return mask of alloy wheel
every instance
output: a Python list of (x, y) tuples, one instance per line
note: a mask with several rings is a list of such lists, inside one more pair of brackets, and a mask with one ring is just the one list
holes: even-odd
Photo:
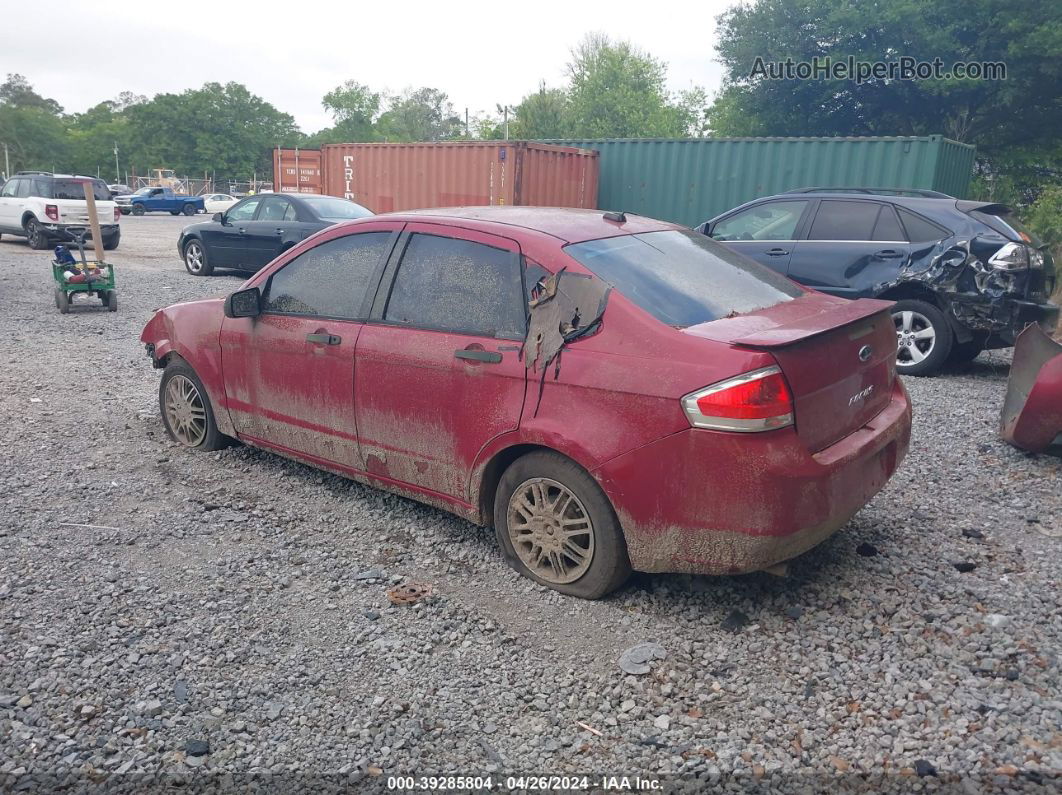
[(928, 318), (924, 315), (918, 312), (910, 310), (904, 310), (893, 315), (897, 337), (897, 368), (911, 367), (921, 362), (930, 355), (936, 344), (936, 331)]
[(521, 483), (512, 494), (507, 509), (507, 525), (510, 540), (517, 555), (529, 571), (544, 581), (556, 584), (571, 583), (583, 576), (593, 560), (595, 541), (594, 529), (588, 513), (579, 498), (563, 484), (549, 478), (532, 478)]
[(186, 247), (185, 254), (185, 260), (189, 271), (193, 273), (200, 273), (203, 267), (203, 252), (199, 244), (193, 242)]
[(170, 428), (177, 440), (188, 447), (196, 447), (202, 443), (207, 434), (207, 420), (204, 402), (196, 385), (184, 375), (174, 375), (167, 384), (165, 392), (165, 405), (166, 417)]

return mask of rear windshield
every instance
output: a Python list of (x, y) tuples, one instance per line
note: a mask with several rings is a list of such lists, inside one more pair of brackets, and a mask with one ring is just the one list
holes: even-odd
[[(64, 200), (85, 200), (85, 195), (82, 181), (68, 179), (36, 179), (39, 197)], [(111, 193), (106, 184), (100, 180), (92, 180), (94, 198), (98, 201), (111, 201)]]
[(1036, 246), (1040, 246), (1040, 241), (1022, 224), (1012, 215), (991, 214), (979, 211), (970, 211), (970, 215), (1004, 236), (1011, 240), (1029, 242)]
[(344, 199), (325, 197), (303, 198), (303, 200), (319, 217), (330, 220), (337, 220), (361, 218), (373, 215), (371, 211), (360, 205)]
[(703, 235), (692, 231), (669, 230), (590, 241), (566, 246), (565, 251), (589, 270), (662, 322), (675, 327), (685, 327), (772, 306), (804, 294), (799, 286), (771, 270), (726, 248)]

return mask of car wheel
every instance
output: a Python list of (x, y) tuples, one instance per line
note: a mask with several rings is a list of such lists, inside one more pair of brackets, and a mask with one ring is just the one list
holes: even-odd
[(116, 312), (118, 307), (117, 294), (116, 290), (109, 290), (104, 293), (103, 302), (110, 312)]
[(173, 359), (165, 368), (160, 384), (159, 401), (163, 422), (169, 436), (181, 445), (197, 451), (210, 451), (217, 450), (227, 445), (230, 439), (219, 432), (208, 395), (200, 380), (191, 367), (183, 359)]
[(61, 314), (65, 314), (69, 313), (70, 299), (68, 293), (60, 288), (55, 288), (55, 303)]
[(895, 324), (898, 348), (896, 366), (898, 372), (905, 375), (931, 375), (937, 373), (948, 359), (953, 343), (954, 336), (945, 316), (937, 307), (925, 301), (917, 300), (900, 300), (892, 307), (892, 316)]
[(104, 237), (104, 241), (103, 246), (104, 250), (115, 250), (118, 248), (120, 241), (120, 232), (110, 237)]
[(196, 214), (196, 207), (192, 204), (184, 204), (181, 210), (185, 216), (191, 216)]
[(172, 216), (177, 216), (180, 214), (180, 210), (173, 210), (169, 211)]
[(591, 476), (572, 461), (554, 452), (543, 451), (526, 454), (511, 464), (500, 480), (495, 499), (494, 520), (499, 545), (507, 561), (524, 576), (563, 593), (587, 599), (597, 599), (613, 591), (625, 582), (631, 571), (627, 548), (617, 518), (605, 494)]
[(143, 216), (145, 213), (145, 208), (141, 205), (134, 205), (131, 209), (132, 215), (137, 216)]
[(184, 260), (186, 269), (191, 275), (198, 276), (207, 276), (211, 274), (213, 269), (210, 263), (205, 248), (199, 240), (193, 239), (186, 244), (184, 250)]
[(25, 229), (28, 243), (30, 248), (36, 250), (44, 250), (47, 246), (47, 238), (43, 229), (38, 221), (34, 218), (29, 218), (25, 225)]

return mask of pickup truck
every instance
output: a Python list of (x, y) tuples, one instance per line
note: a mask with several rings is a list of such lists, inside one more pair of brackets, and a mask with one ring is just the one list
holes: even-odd
[(115, 197), (115, 201), (122, 214), (142, 215), (148, 212), (168, 211), (173, 215), (183, 214), (189, 216), (205, 211), (204, 201), (202, 197), (177, 194), (171, 188), (163, 187), (146, 187), (138, 190), (133, 194)]

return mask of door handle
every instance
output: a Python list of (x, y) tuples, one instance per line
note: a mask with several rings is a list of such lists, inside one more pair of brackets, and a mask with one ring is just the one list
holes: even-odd
[(306, 341), (313, 344), (334, 345), (339, 345), (342, 340), (340, 336), (323, 333), (311, 333), (306, 335)]
[(285, 230), (281, 228), (276, 228), (275, 231), (276, 234), (281, 235), (283, 234)]
[(891, 249), (877, 251), (873, 256), (876, 258), (883, 259), (899, 258), (903, 256), (903, 253), (899, 251)]
[(497, 352), (492, 352), (483, 350), (469, 349), (460, 349), (455, 352), (455, 358), (466, 360), (488, 363), (500, 363), (502, 360), (502, 354)]
[(788, 250), (780, 248), (773, 248), (768, 250), (764, 253), (770, 256), (782, 256), (787, 255), (790, 253)]
[(238, 234), (242, 235), (246, 234), (246, 232), (245, 228), (237, 228), (237, 230)]

